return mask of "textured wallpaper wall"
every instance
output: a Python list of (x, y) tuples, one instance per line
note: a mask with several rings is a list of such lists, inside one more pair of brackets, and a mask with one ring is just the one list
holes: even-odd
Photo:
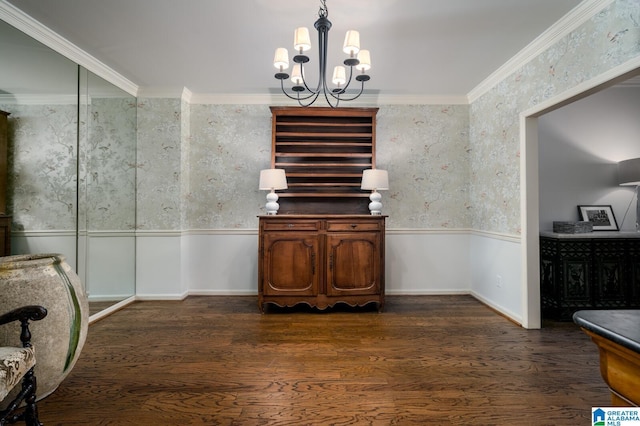
[(86, 211), (86, 225), (88, 230), (135, 230), (136, 150), (136, 101), (128, 98), (93, 98), (89, 110), (87, 143), (81, 146), (81, 154), (85, 154), (81, 176), (87, 176), (80, 181), (86, 187), (86, 208), (80, 211)]
[(524, 111), (585, 81), (595, 77), (614, 67), (640, 55), (640, 0), (618, 0), (543, 53), (501, 82), (494, 88), (471, 105), (470, 147), (471, 151), (470, 200), (473, 229), (519, 235), (521, 230), (520, 218), (519, 113)]
[(76, 230), (76, 201), (77, 123), (77, 105), (51, 105), (0, 105), (0, 109), (10, 112), (9, 121), (9, 169), (8, 210), (13, 216), (13, 230)]
[[(183, 229), (244, 229), (257, 227), (257, 215), (263, 214), (266, 193), (257, 189), (260, 169), (269, 168), (271, 145), (271, 114), (267, 105), (185, 105), (169, 99), (141, 99), (139, 119), (139, 228), (144, 229), (179, 229), (178, 201), (181, 200), (186, 218)], [(470, 224), (468, 199), (469, 163), (468, 136), (468, 106), (382, 106), (378, 114), (377, 139), (377, 166), (389, 170), (391, 189), (383, 194), (384, 212), (390, 215), (389, 226), (408, 228), (468, 228)], [(188, 135), (182, 139), (187, 146), (180, 149), (176, 142), (180, 140), (178, 124), (181, 120), (181, 111), (190, 114)], [(181, 199), (176, 198), (177, 187), (188, 188), (181, 195)]]
[[(27, 231), (54, 230), (76, 230), (76, 216), (78, 168), (77, 126), (78, 122), (77, 106), (73, 104), (52, 105), (5, 105), (0, 108), (10, 112), (9, 177), (9, 210), (13, 216), (13, 229)], [(135, 172), (136, 104), (129, 99), (106, 98), (92, 100), (81, 120), (82, 138), (83, 142), (80, 147), (80, 203), (86, 203), (86, 209), (82, 209), (80, 229), (101, 230), (130, 230), (135, 228)], [(88, 227), (83, 226), (86, 220)]]
[(181, 145), (183, 128), (181, 118), (181, 99), (138, 99), (137, 191), (138, 229), (145, 230), (181, 230)]
[(190, 168), (190, 192), (185, 194), (188, 229), (257, 228), (257, 214), (265, 213), (263, 209), (266, 193), (258, 190), (259, 170), (270, 167), (271, 132), (270, 109), (263, 105), (191, 105)]
[(469, 107), (464, 105), (428, 105), (424, 106), (381, 106), (378, 114), (376, 167), (389, 170), (390, 189), (383, 192), (383, 212), (389, 215), (388, 226), (394, 228), (470, 228), (470, 208), (468, 195), (470, 156), (468, 132), (469, 124)]

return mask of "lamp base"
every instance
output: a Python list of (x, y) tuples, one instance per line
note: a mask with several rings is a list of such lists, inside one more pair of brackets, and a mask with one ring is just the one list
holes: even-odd
[(371, 215), (381, 215), (382, 213), (381, 211), (382, 207), (381, 198), (382, 198), (380, 193), (374, 190), (370, 195), (369, 198), (371, 201), (368, 206), (370, 211)]
[(267, 213), (267, 215), (276, 215), (279, 208), (279, 203), (278, 205), (277, 201), (279, 197), (276, 193), (272, 191), (266, 195), (267, 202), (265, 206)]

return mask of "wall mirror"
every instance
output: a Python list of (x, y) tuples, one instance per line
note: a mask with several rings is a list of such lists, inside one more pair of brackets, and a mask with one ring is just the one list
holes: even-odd
[(12, 254), (54, 252), (64, 254), (85, 285), (93, 314), (135, 294), (135, 228), (136, 98), (132, 96), (8, 24), (0, 20), (0, 110), (9, 112), (8, 213), (12, 215)]

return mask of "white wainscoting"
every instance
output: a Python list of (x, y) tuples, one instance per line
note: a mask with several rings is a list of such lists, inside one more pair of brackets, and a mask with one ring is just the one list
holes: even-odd
[(520, 324), (522, 324), (523, 314), (522, 262), (521, 242), (519, 238), (496, 234), (473, 232), (470, 238), (470, 257), (469, 262), (471, 270), (471, 295)]
[(185, 247), (184, 272), (188, 285), (188, 291), (190, 295), (257, 295), (258, 230), (222, 230), (214, 231), (192, 231), (183, 236)]
[(74, 230), (68, 231), (20, 231), (12, 233), (12, 253), (18, 254), (29, 253), (59, 253), (64, 255), (66, 261), (77, 274), (85, 285), (85, 289), (90, 301), (108, 301), (121, 300), (134, 295), (135, 285), (134, 278), (135, 266), (135, 236), (134, 232), (108, 231), (81, 233), (78, 237), (78, 264), (83, 266), (79, 268), (76, 262), (76, 234)]
[(386, 233), (386, 272), (385, 276), (386, 294), (412, 294), (416, 295), (429, 294), (470, 294), (469, 242), (469, 230), (439, 230), (405, 229), (399, 230), (389, 229)]
[[(196, 230), (186, 232), (180, 236), (149, 232), (138, 235), (138, 272), (137, 295), (141, 298), (181, 298), (187, 295), (257, 295), (258, 230)], [(386, 294), (466, 294), (470, 292), (469, 231), (388, 230), (386, 242)]]
[(127, 232), (113, 231), (111, 232), (88, 232), (86, 238), (87, 254), (85, 288), (90, 301), (119, 301), (135, 295), (135, 250), (136, 244), (134, 232)]
[[(521, 245), (518, 237), (464, 230), (388, 229), (386, 235), (386, 295), (470, 294), (518, 323), (522, 323), (523, 303)], [(176, 231), (136, 231), (135, 253), (136, 259), (136, 300), (181, 299), (189, 295), (257, 295), (257, 281), (258, 241), (257, 230), (193, 230), (184, 232)], [(13, 233), (14, 253), (38, 252), (75, 253), (75, 233), (47, 232)], [(104, 234), (81, 240), (81, 244), (90, 244), (95, 256), (88, 262), (87, 275), (98, 284), (101, 268), (109, 267), (103, 261), (106, 257), (133, 258), (130, 245), (116, 236)], [(97, 287), (91, 289), (92, 297), (99, 297)], [(69, 261), (76, 263), (73, 256)]]
[(140, 300), (180, 299), (186, 297), (188, 294), (182, 282), (181, 270), (182, 254), (181, 232), (177, 231), (166, 232), (162, 231), (137, 231), (136, 236), (136, 298)]
[(42, 253), (54, 253), (64, 255), (66, 262), (70, 265), (73, 270), (77, 270), (76, 259), (76, 230), (58, 230), (56, 231), (13, 231), (11, 237), (11, 250), (12, 254), (22, 254), (29, 253), (33, 254)]
[[(460, 231), (388, 230), (386, 236), (386, 294), (468, 294), (470, 290), (470, 279), (468, 259), (469, 243), (469, 233)], [(183, 277), (188, 281), (188, 291), (189, 295), (235, 294), (250, 295), (257, 294), (257, 285), (258, 241), (257, 230), (223, 231), (191, 231), (183, 237)]]

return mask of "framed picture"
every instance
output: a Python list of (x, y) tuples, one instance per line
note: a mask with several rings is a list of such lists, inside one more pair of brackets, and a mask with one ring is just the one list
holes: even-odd
[(592, 222), (594, 231), (618, 231), (618, 227), (611, 205), (579, 205), (578, 208), (582, 221)]

